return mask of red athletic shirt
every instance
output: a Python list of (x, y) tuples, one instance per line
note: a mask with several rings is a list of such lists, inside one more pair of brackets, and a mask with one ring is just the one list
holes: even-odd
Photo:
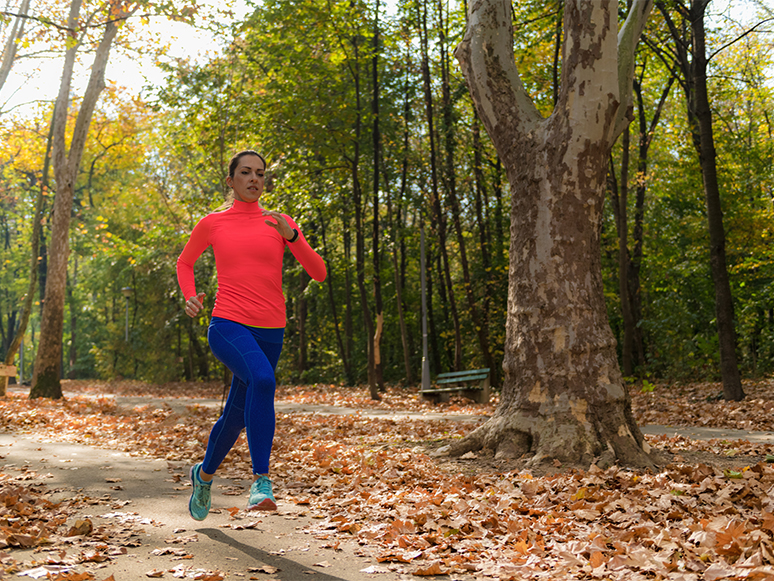
[(285, 215), (288, 225), (300, 231), (297, 240), (291, 244), (277, 230), (267, 225), (259, 204), (235, 200), (232, 207), (222, 212), (211, 213), (198, 222), (177, 262), (177, 273), (179, 285), (186, 299), (196, 295), (194, 263), (208, 246), (212, 246), (215, 255), (218, 284), (212, 315), (247, 325), (268, 328), (280, 328), (286, 325), (285, 303), (282, 288), (282, 265), (284, 249), (286, 245), (312, 278), (320, 282), (326, 278), (325, 262), (309, 245), (293, 220)]

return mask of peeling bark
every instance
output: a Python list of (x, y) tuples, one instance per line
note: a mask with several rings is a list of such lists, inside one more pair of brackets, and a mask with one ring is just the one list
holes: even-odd
[(651, 0), (636, 0), (622, 29), (617, 35), (617, 2), (610, 0), (565, 3), (562, 77), (556, 107), (549, 118), (542, 118), (523, 87), (513, 57), (510, 1), (480, 0), (470, 5), (467, 32), (456, 53), (478, 112), (504, 164), (511, 188), (511, 227), (508, 304), (503, 368), (505, 376), (500, 404), (490, 421), (447, 450), (454, 455), (482, 447), (494, 449), (498, 457), (518, 457), (530, 453), (533, 465), (555, 459), (571, 465), (586, 465), (600, 458), (637, 466), (652, 466), (654, 461), (631, 412), (631, 403), (618, 366), (615, 345), (604, 302), (600, 254), (600, 232), (606, 184), (607, 159), (614, 141), (629, 121), (635, 45), (651, 7)]
[[(95, 54), (88, 83), (77, 118), (68, 150), (65, 137), (69, 110), (71, 81), (80, 41), (73, 37), (66, 53), (53, 122), (53, 164), (56, 181), (56, 193), (54, 201), (51, 238), (49, 249), (50, 259), (45, 287), (45, 296), (41, 316), (40, 339), (34, 369), (30, 398), (45, 397), (55, 399), (62, 398), (60, 378), (66, 277), (69, 251), (69, 228), (74, 189), (93, 113), (100, 94), (105, 86), (104, 75), (113, 41), (118, 33), (117, 21), (113, 19), (107, 23)], [(76, 30), (82, 2), (78, 0), (72, 1), (68, 18), (68, 30)]]

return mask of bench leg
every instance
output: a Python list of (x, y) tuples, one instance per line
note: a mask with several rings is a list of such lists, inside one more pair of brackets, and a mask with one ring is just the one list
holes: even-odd
[(449, 393), (423, 393), (422, 395), (423, 399), (425, 399), (435, 404), (442, 402), (449, 402)]
[(486, 379), (481, 382), (481, 389), (479, 393), (479, 399), (478, 403), (488, 404), (490, 397), (490, 381), (488, 376)]

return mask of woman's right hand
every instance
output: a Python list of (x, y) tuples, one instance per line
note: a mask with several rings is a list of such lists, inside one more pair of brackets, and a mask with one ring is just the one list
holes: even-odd
[(186, 301), (185, 311), (188, 316), (194, 318), (203, 308), (202, 301), (206, 295), (203, 291), (195, 296), (193, 296)]

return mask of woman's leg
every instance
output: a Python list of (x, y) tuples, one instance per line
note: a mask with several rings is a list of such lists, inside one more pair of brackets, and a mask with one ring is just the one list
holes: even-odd
[(214, 474), (227, 454), (236, 442), (244, 426), (244, 414), (247, 385), (234, 374), (228, 396), (222, 414), (213, 426), (208, 439), (207, 448), (201, 468), (204, 480), (209, 480), (210, 476)]
[(243, 427), (247, 427), (247, 437), (255, 474), (267, 474), (275, 425), (274, 408), (275, 370), (281, 351), (282, 329), (256, 329), (223, 319), (213, 318), (211, 322), (208, 337), (212, 351), (233, 373), (232, 389), (222, 415), (213, 427), (203, 467), (205, 474), (212, 474), (218, 468), (238, 437)]
[(266, 334), (264, 329), (251, 329), (258, 345), (264, 357), (260, 359), (260, 364), (263, 368), (258, 380), (252, 385), (248, 387), (244, 411), (244, 419), (254, 474), (268, 474), (269, 468), (270, 455), (275, 431), (275, 419), (274, 402), (276, 383), (275, 374), (276, 368), (282, 348), (282, 342), (267, 341), (261, 336)]

